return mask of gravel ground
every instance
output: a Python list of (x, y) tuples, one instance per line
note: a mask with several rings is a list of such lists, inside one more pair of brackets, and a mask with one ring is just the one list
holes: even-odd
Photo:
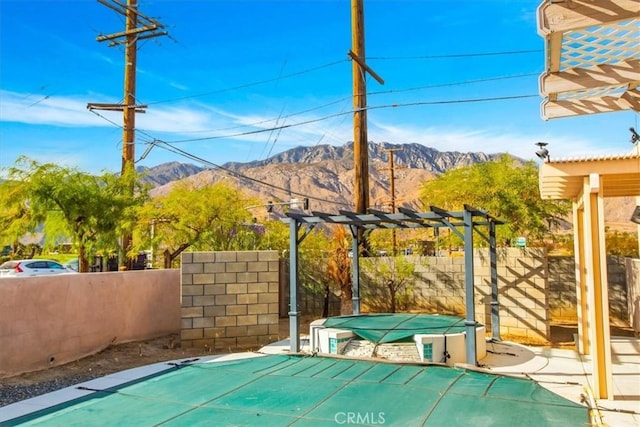
[(94, 374), (95, 375), (76, 375), (39, 382), (31, 384), (2, 384), (3, 380), (0, 380), (0, 407), (4, 406), (27, 399), (81, 383), (102, 376)]
[(199, 348), (182, 349), (173, 345), (177, 338), (176, 334), (145, 341), (113, 345), (98, 353), (79, 360), (40, 371), (27, 373), (7, 378), (0, 379), (0, 407), (23, 400), (88, 381), (93, 379), (128, 369), (160, 362), (213, 354), (205, 349)]

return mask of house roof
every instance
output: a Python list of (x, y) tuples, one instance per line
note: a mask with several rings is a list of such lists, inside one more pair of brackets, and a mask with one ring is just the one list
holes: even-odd
[(640, 111), (640, 92), (638, 88), (640, 81), (640, 0), (610, 0), (597, 2), (592, 0), (545, 0), (538, 9), (538, 33), (545, 38), (545, 71), (540, 77), (539, 83), (541, 95), (545, 98), (541, 107), (541, 114), (544, 119), (626, 110)]
[(596, 157), (577, 159), (579, 158), (548, 161), (541, 165), (539, 173), (539, 182), (541, 197), (545, 199), (565, 199), (576, 200), (583, 191), (585, 179), (597, 173), (601, 180), (601, 192), (604, 197), (640, 196), (640, 154), (630, 154), (628, 155)]

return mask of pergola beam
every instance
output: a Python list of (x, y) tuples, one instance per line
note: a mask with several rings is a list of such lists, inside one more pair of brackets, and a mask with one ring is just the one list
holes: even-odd
[(543, 0), (538, 9), (538, 32), (545, 40), (545, 72), (540, 76), (539, 83), (540, 93), (545, 99), (541, 106), (541, 115), (544, 120), (566, 117), (631, 110), (640, 112), (640, 94), (637, 89), (640, 83), (640, 55), (637, 46), (637, 34), (640, 21), (640, 0)]
[(628, 90), (620, 96), (611, 96), (593, 97), (578, 99), (554, 101), (550, 100), (542, 102), (541, 113), (543, 119), (566, 117), (629, 110), (640, 111), (640, 93), (636, 90)]
[(545, 36), (551, 33), (573, 30), (592, 26), (596, 26), (614, 23), (630, 19), (637, 18), (640, 11), (640, 3), (636, 0), (609, 0), (605, 1), (583, 0), (569, 0), (543, 3), (538, 10), (538, 31), (540, 35)]
[(586, 68), (574, 68), (561, 72), (546, 73), (540, 76), (540, 90), (542, 95), (548, 95), (552, 93), (575, 91), (598, 88), (604, 86), (611, 86), (626, 85), (632, 88), (637, 87), (640, 80), (640, 59), (632, 59), (612, 64), (604, 64)]

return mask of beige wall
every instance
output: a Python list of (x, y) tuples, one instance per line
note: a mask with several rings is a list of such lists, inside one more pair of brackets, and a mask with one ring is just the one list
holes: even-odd
[(173, 333), (180, 333), (180, 270), (148, 270), (142, 271), (71, 274), (67, 275), (0, 279), (0, 378), (66, 363), (96, 352), (112, 344), (151, 338)]

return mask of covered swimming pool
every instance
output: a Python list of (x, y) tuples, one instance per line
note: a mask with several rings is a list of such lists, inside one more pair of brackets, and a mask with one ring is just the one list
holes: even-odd
[(587, 408), (556, 395), (530, 380), (470, 370), (435, 365), (390, 363), (327, 357), (314, 357), (294, 355), (268, 355), (235, 360), (181, 365), (162, 373), (120, 386), (99, 390), (90, 395), (44, 410), (7, 421), (3, 425), (89, 426), (93, 425), (180, 426), (214, 425), (219, 426), (315, 426), (349, 424), (358, 425), (421, 426), (463, 425), (486, 426), (527, 426), (586, 425), (589, 421)]
[[(378, 314), (369, 314), (328, 317), (323, 323), (324, 327), (351, 330), (359, 337), (375, 343), (385, 343), (405, 341), (417, 334), (445, 335), (466, 332), (465, 319), (456, 316), (432, 314), (388, 313)], [(476, 328), (482, 325), (476, 324)]]

